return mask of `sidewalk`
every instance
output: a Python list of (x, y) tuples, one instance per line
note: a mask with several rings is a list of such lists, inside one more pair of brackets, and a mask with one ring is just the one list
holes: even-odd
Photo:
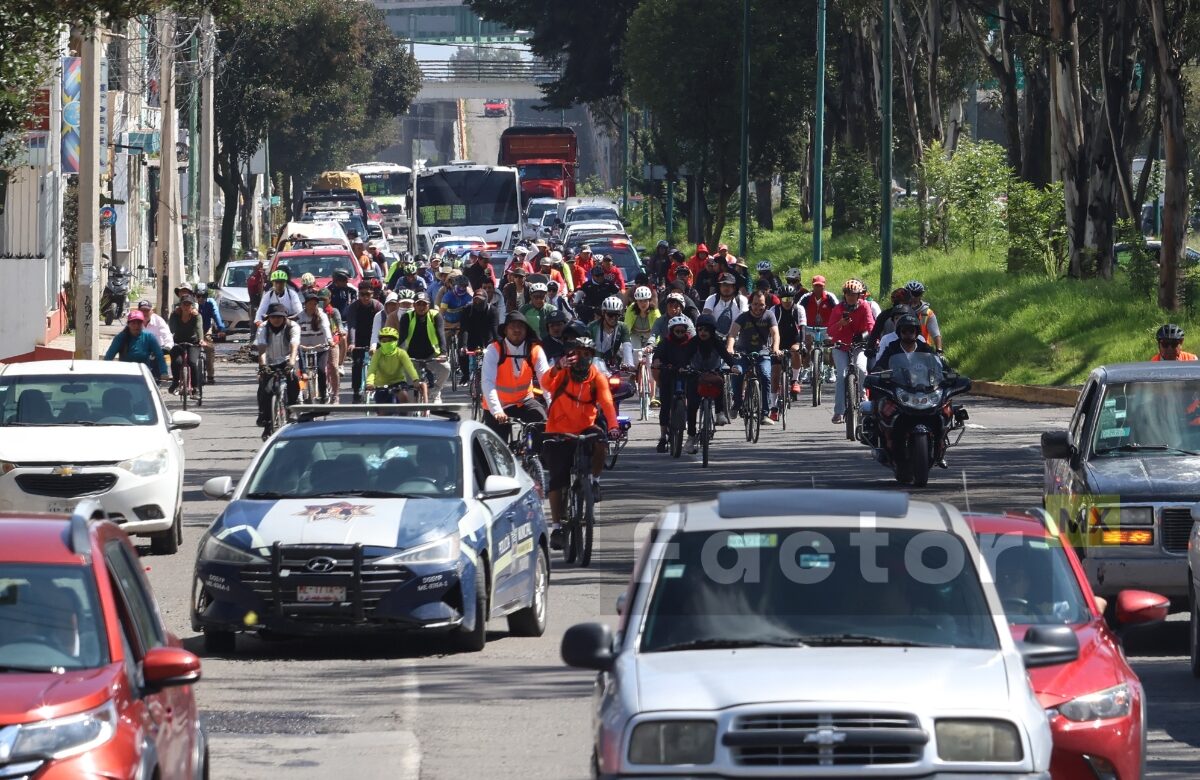
[[(36, 347), (37, 359), (61, 359), (73, 357), (75, 349), (75, 336), (73, 330), (61, 334), (43, 347)], [(99, 344), (97, 358), (102, 358), (109, 347), (114, 337), (124, 329), (124, 319), (114, 320), (112, 325), (105, 325), (101, 316), (98, 321), (99, 337)], [(143, 284), (139, 299), (156, 300), (157, 291), (152, 280)], [(130, 305), (135, 306), (137, 301), (131, 301)]]

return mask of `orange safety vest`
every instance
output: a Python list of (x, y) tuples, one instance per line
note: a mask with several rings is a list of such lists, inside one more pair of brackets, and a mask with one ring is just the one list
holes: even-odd
[(533, 393), (534, 365), (542, 351), (539, 344), (531, 343), (528, 356), (514, 356), (507, 354), (501, 341), (494, 341), (489, 348), (497, 349), (498, 361), (495, 388), (502, 407), (524, 403)]
[[(1179, 361), (1197, 361), (1197, 355), (1190, 353), (1181, 350), (1177, 359)], [(1155, 354), (1150, 360), (1154, 362), (1162, 361), (1161, 354)]]
[(926, 343), (932, 344), (928, 328), (928, 322), (931, 317), (935, 316), (935, 314), (931, 308), (926, 308), (924, 312), (918, 314), (918, 318), (922, 335)]

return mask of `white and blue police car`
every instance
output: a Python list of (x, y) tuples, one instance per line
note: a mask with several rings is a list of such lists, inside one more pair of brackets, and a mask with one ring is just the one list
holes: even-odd
[[(340, 407), (293, 407), (301, 420), (284, 427), (262, 447), (235, 488), (231, 477), (215, 477), (203, 485), (206, 496), (231, 500), (201, 538), (193, 581), (192, 626), (203, 633), (207, 651), (233, 653), (238, 632), (264, 632), (280, 637), (363, 631), (448, 631), (462, 650), (481, 650), (486, 642), (486, 620), (504, 616), (513, 635), (541, 636), (546, 628), (549, 574), (548, 533), (540, 492), (501, 438), (480, 423), (459, 419), (456, 406), (427, 407), (436, 417), (335, 417)], [(317, 420), (304, 410), (328, 416)]]

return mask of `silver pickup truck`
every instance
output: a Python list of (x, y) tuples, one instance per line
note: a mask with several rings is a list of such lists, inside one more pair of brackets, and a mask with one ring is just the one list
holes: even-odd
[(1200, 362), (1144, 362), (1100, 367), (1092, 371), (1082, 391), (1067, 431), (1043, 432), (1041, 444), (1045, 465), (1044, 506), (1074, 542), (1096, 595), (1111, 597), (1124, 588), (1148, 589), (1171, 597), (1174, 608), (1183, 609), (1188, 595), (1187, 551), (1192, 525), (1191, 506), (1200, 499)]

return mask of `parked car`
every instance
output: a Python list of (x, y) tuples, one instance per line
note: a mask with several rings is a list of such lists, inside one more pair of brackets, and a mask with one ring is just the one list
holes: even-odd
[(1067, 430), (1042, 433), (1041, 448), (1045, 463), (1044, 506), (1064, 529), (1077, 549), (1096, 595), (1112, 599), (1122, 590), (1133, 588), (1151, 590), (1171, 598), (1173, 609), (1184, 609), (1188, 593), (1187, 546), (1192, 526), (1191, 505), (1200, 499), (1200, 485), (1194, 477), (1200, 470), (1200, 379), (1200, 363), (1171, 361), (1119, 364), (1093, 369), (1082, 390)]
[(185, 458), (181, 431), (197, 428), (202, 418), (188, 411), (169, 412), (148, 369), (143, 364), (105, 361), (59, 360), (0, 365), (0, 511), (68, 513), (84, 498), (100, 498), (108, 515), (130, 535), (149, 537), (154, 554), (173, 554), (182, 540), (182, 488)]
[(487, 99), (484, 104), (484, 117), (501, 117), (508, 116), (509, 112), (509, 105), (507, 100), (501, 99)]
[(831, 768), (844, 777), (1048, 777), (1052, 745), (1046, 713), (1030, 688), (1026, 669), (1069, 662), (1078, 656), (1077, 636), (1067, 626), (1034, 626), (1020, 645), (1011, 636), (992, 580), (976, 567), (980, 550), (960, 512), (948, 505), (913, 502), (903, 493), (816, 490), (725, 491), (714, 501), (666, 506), (654, 524), (617, 608), (621, 615), (615, 633), (607, 624), (589, 623), (570, 627), (561, 643), (566, 664), (596, 671), (592, 772), (599, 777), (829, 777)]
[[(1120, 242), (1115, 244), (1113, 248), (1116, 267), (1128, 268), (1130, 256), (1132, 249), (1129, 243)], [(1145, 250), (1154, 264), (1158, 264), (1161, 251), (1161, 240), (1145, 240)], [(1200, 252), (1190, 246), (1185, 248), (1184, 259), (1181, 265), (1185, 267), (1192, 267), (1200, 264)]]
[(166, 630), (136, 551), (122, 529), (104, 518), (104, 509), (97, 501), (80, 501), (73, 516), (0, 512), (0, 708), (0, 777), (16, 780), (75, 780), (79, 778), (208, 778), (208, 747), (192, 688), (201, 677), (201, 661)]
[[(1014, 639), (1021, 641), (1032, 627), (1044, 625), (1069, 625), (1079, 639), (1079, 659), (1064, 665), (1029, 670), (1032, 688), (1049, 715), (1054, 744), (1050, 774), (1056, 780), (1094, 780), (1098, 778), (1140, 778), (1144, 775), (1146, 746), (1146, 708), (1144, 688), (1122, 652), (1120, 638), (1104, 618), (1107, 601), (1094, 595), (1071, 544), (1043, 511), (1029, 514), (968, 515), (966, 520), (976, 535), (1005, 610)], [(1166, 619), (1169, 600), (1155, 593), (1126, 590), (1117, 594), (1112, 612), (1118, 628), (1155, 623)]]
[(256, 267), (258, 260), (229, 261), (214, 296), (222, 318), (226, 326), (226, 333), (243, 332), (249, 333), (252, 328), (255, 313), (251, 309), (250, 298), (246, 283)]
[(356, 287), (361, 278), (361, 269), (350, 252), (333, 246), (310, 249), (294, 249), (275, 254), (269, 270), (286, 269), (291, 280), (298, 283), (301, 277), (306, 273), (313, 274), (317, 287), (324, 287), (331, 283), (334, 271), (341, 270), (349, 274), (351, 286)]

